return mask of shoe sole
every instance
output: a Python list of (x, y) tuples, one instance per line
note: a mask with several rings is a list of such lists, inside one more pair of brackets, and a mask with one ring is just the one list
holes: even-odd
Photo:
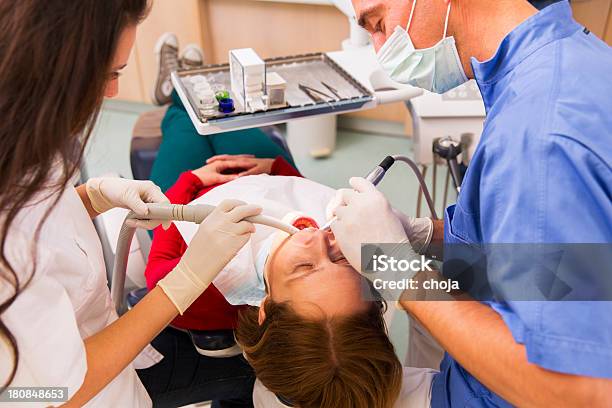
[[(159, 72), (161, 61), (161, 49), (166, 42), (166, 39), (171, 36), (175, 36), (171, 33), (167, 32), (162, 35), (157, 41), (154, 48), (154, 51), (156, 55), (156, 59), (158, 70)], [(154, 88), (150, 90), (150, 97), (153, 103), (158, 106), (163, 106), (166, 104), (160, 104), (155, 95), (155, 91), (157, 88), (157, 79)], [(178, 39), (177, 42), (177, 50), (179, 49), (178, 44)]]
[(186, 46), (185, 47), (179, 57), (179, 60), (182, 61), (185, 59), (185, 55), (188, 51), (193, 49), (194, 50), (200, 55), (201, 59), (199, 62), (199, 66), (200, 66), (204, 65), (205, 61), (204, 52), (201, 47), (194, 43), (191, 43)]

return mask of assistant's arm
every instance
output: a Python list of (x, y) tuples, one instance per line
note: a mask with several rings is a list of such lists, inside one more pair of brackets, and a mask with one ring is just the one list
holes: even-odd
[(82, 202), (86, 210), (87, 210), (88, 214), (92, 219), (98, 216), (99, 214), (93, 207), (90, 199), (86, 191), (86, 186), (87, 185), (83, 184), (75, 188)]
[(84, 405), (107, 385), (124, 369), (129, 365), (149, 342), (178, 315), (177, 309), (160, 287), (156, 287), (133, 308), (120, 318), (100, 332), (84, 340), (87, 359), (87, 372), (83, 383), (79, 390), (65, 406), (70, 407), (80, 407)]
[(163, 223), (166, 224), (161, 220), (151, 220), (145, 217), (150, 213), (147, 204), (153, 203), (162, 204), (170, 203), (168, 198), (164, 195), (159, 187), (150, 181), (124, 179), (119, 177), (102, 177), (89, 179), (86, 184), (76, 188), (76, 191), (90, 217), (93, 218), (100, 214), (117, 207), (130, 210), (143, 219), (133, 220), (129, 220), (132, 226), (151, 229)]
[(400, 301), (401, 306), (424, 326), (442, 346), (451, 355), (468, 371), (486, 386), (514, 405), (519, 406), (612, 406), (612, 380), (564, 374), (546, 370), (528, 361), (525, 346), (517, 343), (502, 319), (493, 309), (479, 302), (473, 301)]
[(177, 266), (131, 310), (107, 327), (85, 340), (85, 346), (87, 357), (87, 371), (83, 384), (67, 405), (70, 406), (82, 406), (111, 382), (166, 325), (180, 313), (184, 312), (209, 286), (213, 279), (248, 241), (255, 228), (246, 218), (260, 214), (262, 208), (233, 200), (225, 200), (201, 223), (188, 249)]

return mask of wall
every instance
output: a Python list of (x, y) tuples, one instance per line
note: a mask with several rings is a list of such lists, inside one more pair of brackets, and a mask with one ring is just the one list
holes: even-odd
[[(157, 64), (153, 51), (157, 38), (165, 32), (176, 32), (182, 47), (191, 42), (200, 44), (204, 48), (207, 63), (226, 62), (228, 51), (233, 48), (252, 47), (263, 57), (270, 57), (312, 52), (337, 50), (341, 48), (341, 41), (348, 36), (348, 20), (334, 7), (319, 4), (324, 0), (308, 0), (308, 4), (302, 4), (306, 0), (292, 0), (287, 2), (254, 0), (155, 0), (150, 17), (140, 26), (134, 51), (121, 83), (120, 99), (145, 102), (150, 102), (150, 91), (155, 79)], [(573, 0), (573, 6), (576, 19), (596, 34), (612, 45), (612, 0)], [(409, 130), (409, 118), (402, 103), (384, 106), (370, 111), (350, 115), (358, 117), (404, 123)]]
[(596, 35), (601, 38), (605, 39), (609, 45), (612, 45), (612, 0), (574, 0), (572, 5), (575, 17), (577, 21), (584, 25)]

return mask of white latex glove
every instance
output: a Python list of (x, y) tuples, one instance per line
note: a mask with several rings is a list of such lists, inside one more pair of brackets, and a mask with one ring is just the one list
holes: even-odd
[[(395, 209), (391, 209), (401, 222), (405, 232), (414, 250), (420, 254), (425, 254), (431, 242), (433, 234), (433, 221), (429, 218), (426, 217), (420, 218), (411, 217)], [(335, 210), (342, 204), (342, 194), (336, 194), (332, 200), (328, 204), (326, 208), (326, 215), (328, 221), (333, 218)]]
[(343, 254), (353, 267), (361, 272), (361, 243), (409, 243), (408, 238), (400, 221), (397, 217), (385, 196), (370, 182), (362, 178), (350, 178), (349, 183), (353, 189), (342, 189), (338, 191), (332, 202), (339, 203), (335, 209), (331, 211), (331, 215), (337, 217), (336, 221), (332, 223), (331, 228)]
[(413, 248), (417, 253), (422, 254), (426, 253), (433, 236), (433, 230), (434, 228), (432, 219), (425, 217), (419, 218), (411, 217), (397, 210), (393, 209), (395, 214), (401, 222), (405, 232)]
[[(130, 180), (117, 177), (103, 177), (99, 178), (91, 178), (86, 184), (86, 191), (88, 196), (95, 211), (101, 214), (113, 208), (118, 207), (128, 209), (143, 217), (148, 214), (148, 209), (145, 203), (171, 203), (168, 199), (162, 192), (160, 188), (150, 181), (144, 181)], [(163, 223), (160, 221), (153, 220), (147, 221), (133, 220), (129, 220), (128, 225), (136, 227), (152, 229)], [(164, 229), (170, 225), (170, 221), (163, 221)]]
[(177, 308), (181, 315), (199, 297), (219, 273), (248, 241), (251, 235), (255, 230), (255, 225), (243, 219), (260, 214), (262, 210), (259, 206), (249, 205), (237, 200), (224, 200), (217, 207), (202, 223), (190, 243), (188, 248), (178, 264), (171, 272), (157, 283)]

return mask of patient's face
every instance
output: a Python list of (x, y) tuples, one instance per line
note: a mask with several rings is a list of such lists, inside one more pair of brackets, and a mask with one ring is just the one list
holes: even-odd
[(346, 260), (340, 250), (331, 231), (325, 231), (309, 229), (301, 231), (286, 239), (273, 248), (266, 269), (266, 278), (270, 292), (269, 296), (276, 302), (290, 301), (296, 312), (306, 316), (312, 313), (320, 316), (321, 312), (328, 316), (335, 316), (350, 315), (366, 309), (367, 305), (361, 295), (363, 281), (361, 276)]

